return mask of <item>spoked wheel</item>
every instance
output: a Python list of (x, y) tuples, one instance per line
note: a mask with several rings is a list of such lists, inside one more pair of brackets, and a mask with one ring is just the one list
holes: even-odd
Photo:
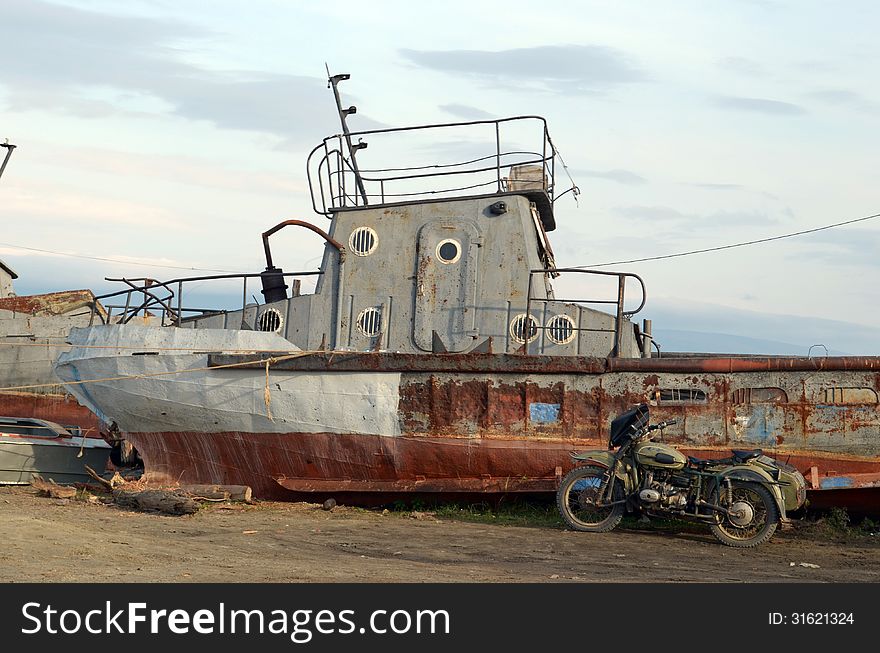
[[(779, 512), (776, 502), (768, 489), (759, 483), (736, 481), (732, 482), (732, 500), (729, 507), (730, 514), (720, 514), (718, 523), (711, 524), (710, 528), (717, 539), (727, 546), (743, 548), (755, 547), (770, 539), (776, 530), (779, 519)], [(717, 493), (714, 500), (723, 506), (717, 499)]]
[[(604, 532), (612, 530), (620, 521), (624, 513), (624, 504), (609, 506), (597, 506), (601, 485), (605, 472), (603, 468), (592, 466), (582, 466), (574, 469), (564, 477), (557, 493), (557, 505), (568, 526), (577, 531), (592, 532)], [(614, 480), (613, 499), (617, 501), (623, 499), (623, 490), (619, 482)]]

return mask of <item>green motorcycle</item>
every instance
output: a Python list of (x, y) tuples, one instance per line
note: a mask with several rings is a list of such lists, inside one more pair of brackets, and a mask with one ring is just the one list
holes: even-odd
[(616, 527), (626, 511), (640, 510), (648, 515), (705, 523), (723, 544), (735, 547), (754, 547), (770, 539), (780, 524), (788, 524), (787, 512), (801, 508), (806, 498), (806, 479), (793, 467), (764, 455), (761, 450), (733, 450), (731, 457), (720, 459), (700, 459), (686, 456), (671, 446), (651, 441), (651, 434), (677, 422), (672, 420), (649, 426), (649, 407), (641, 404), (612, 420), (608, 451), (598, 450), (572, 453), (572, 458), (580, 464), (563, 478), (557, 493), (557, 505), (567, 524), (574, 530), (589, 532), (606, 532)]

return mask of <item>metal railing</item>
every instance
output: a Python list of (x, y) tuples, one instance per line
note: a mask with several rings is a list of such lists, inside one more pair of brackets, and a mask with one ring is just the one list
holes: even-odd
[[(89, 324), (93, 326), (96, 316), (105, 324), (126, 324), (139, 315), (157, 317), (161, 326), (179, 326), (188, 318), (229, 313), (238, 310), (244, 311), (254, 303), (248, 304), (248, 292), (249, 280), (262, 277), (260, 273), (250, 274), (229, 274), (180, 278), (164, 281), (147, 278), (106, 278), (107, 281), (126, 283), (127, 288), (95, 297), (92, 303)], [(184, 305), (184, 292), (186, 285), (198, 282), (236, 279), (242, 280), (242, 303), (239, 309), (212, 309), (188, 307)], [(322, 275), (323, 271), (309, 271), (305, 272), (276, 273), (284, 277), (309, 277)], [(102, 315), (98, 309), (99, 303), (106, 309), (106, 315)], [(107, 300), (114, 300), (118, 303), (108, 303)]]
[[(326, 138), (310, 152), (307, 161), (307, 172), (313, 208), (319, 214), (328, 215), (338, 209), (430, 199), (438, 199), (525, 190), (542, 191), (554, 200), (557, 152), (550, 137), (545, 118), (529, 115), (499, 119), (368, 130), (335, 135)], [(364, 168), (362, 160), (357, 167), (346, 153), (351, 138), (397, 134), (435, 130), (448, 130), (454, 128), (470, 128), (485, 135), (488, 130), (495, 147), (481, 156), (464, 161), (396, 167)], [(513, 124), (526, 125), (533, 121), (540, 132), (540, 147), (534, 151), (502, 148), (502, 127)], [(503, 172), (520, 166), (540, 166), (541, 179), (517, 178)], [(356, 151), (366, 149), (367, 143), (359, 142), (352, 146)]]
[[(532, 301), (547, 302), (553, 301), (566, 303), (614, 305), (615, 324), (613, 329), (578, 327), (572, 327), (573, 331), (605, 332), (614, 334), (614, 344), (611, 354), (612, 358), (620, 355), (623, 321), (642, 310), (646, 302), (646, 290), (644, 282), (638, 275), (631, 273), (623, 273), (593, 270), (578, 268), (553, 268), (530, 269), (527, 294), (526, 315), (531, 317)], [(612, 300), (576, 299), (561, 299), (553, 297), (542, 297), (533, 295), (533, 279), (535, 274), (557, 276), (566, 273), (590, 274), (617, 278), (617, 298)], [(624, 310), (627, 278), (633, 278), (639, 283), (641, 290), (641, 301), (635, 310)], [(530, 328), (545, 330), (549, 327), (541, 321)], [(528, 354), (531, 337), (525, 337), (524, 352)]]

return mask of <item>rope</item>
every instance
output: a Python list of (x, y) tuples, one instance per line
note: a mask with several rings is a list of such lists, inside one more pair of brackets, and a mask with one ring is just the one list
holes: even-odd
[(268, 373), (268, 364), (296, 358), (317, 353), (313, 351), (304, 351), (293, 354), (256, 361), (249, 361), (212, 366), (207, 366), (160, 372), (110, 377), (53, 383), (36, 384), (6, 387), (0, 387), (0, 392), (48, 387), (56, 387), (60, 385), (79, 385), (120, 380), (147, 378), (180, 374), (191, 372), (206, 371), (228, 368), (232, 368), (252, 365), (256, 362), (267, 364), (267, 375)]
[[(197, 351), (200, 353), (227, 353), (234, 354), (257, 353), (273, 353), (278, 351), (278, 349), (241, 349), (237, 350), (233, 349), (195, 349), (191, 347), (153, 347), (145, 345), (137, 346), (87, 345), (71, 345), (67, 343), (33, 342), (0, 342), (0, 346), (21, 347), (61, 347), (68, 346), (72, 348), (85, 349), (137, 350), (140, 351)], [(51, 337), (63, 337), (61, 336), (43, 336), (39, 339), (45, 339)], [(315, 350), (307, 353), (316, 353), (324, 350)]]
[(268, 419), (274, 423), (274, 421), (271, 410), (271, 395), (269, 387), (269, 365), (277, 360), (274, 358), (270, 358), (265, 361), (265, 377), (264, 400)]

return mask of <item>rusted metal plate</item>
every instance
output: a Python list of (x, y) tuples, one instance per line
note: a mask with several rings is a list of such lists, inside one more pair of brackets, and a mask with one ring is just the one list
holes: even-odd
[[(46, 316), (58, 316), (66, 314), (74, 310), (85, 307), (90, 307), (95, 300), (94, 294), (88, 290), (72, 290), (44, 294), (6, 297), (0, 298), (0, 310), (7, 310), (19, 313)], [(103, 315), (103, 308), (99, 306), (99, 310)]]
[(50, 394), (16, 393), (0, 393), (0, 416), (30, 417), (57, 423), (66, 426), (79, 426), (84, 432), (93, 437), (97, 436), (100, 432), (100, 424), (98, 418), (90, 411), (82, 406), (69, 394)]
[[(560, 440), (537, 442), (525, 439), (430, 437), (386, 437), (360, 434), (244, 433), (163, 432), (159, 433), (131, 433), (129, 438), (143, 458), (149, 478), (157, 481), (214, 484), (247, 484), (253, 487), (255, 497), (288, 499), (286, 492), (317, 493), (348, 492), (399, 493), (482, 493), (554, 492), (561, 476), (575, 465), (568, 454), (574, 449), (602, 448), (600, 441), (580, 440)], [(855, 468), (871, 469), (860, 477), (876, 487), (880, 473), (876, 461), (855, 461)], [(723, 448), (696, 449), (684, 447), (682, 453), (709, 458), (727, 457), (730, 450)], [(802, 469), (816, 458), (791, 456), (790, 462)], [(861, 487), (858, 473), (849, 475), (853, 482), (851, 490)]]
[[(658, 373), (710, 373), (717, 374), (751, 372), (822, 371), (880, 371), (880, 357), (836, 357), (814, 358), (786, 357), (752, 357), (662, 358), (638, 359), (480, 353), (423, 355), (389, 352), (317, 352), (292, 359), (288, 359), (272, 363), (271, 367), (287, 370), (319, 371), (394, 371), (524, 373), (606, 373), (611, 372)], [(267, 354), (211, 354), (208, 365), (215, 366), (239, 363), (244, 367), (264, 367)]]
[(161, 433), (133, 433), (128, 436), (144, 460), (146, 472), (152, 480), (168, 482), (252, 485), (255, 497), (287, 499), (286, 492), (368, 491), (379, 492), (530, 492), (555, 490), (560, 462), (566, 471), (571, 467), (569, 442), (533, 443), (520, 440), (408, 437), (392, 438), (359, 434), (273, 433), (222, 433), (165, 432)]
[[(650, 402), (654, 421), (676, 419), (678, 423), (655, 437), (679, 447), (688, 454), (712, 458), (727, 457), (731, 448), (763, 448), (767, 454), (795, 465), (809, 480), (816, 491), (876, 487), (874, 475), (880, 474), (880, 359), (871, 356), (815, 359), (758, 357), (619, 360), (501, 354), (436, 355), (429, 357), (389, 353), (326, 353), (278, 362), (277, 369), (327, 372), (361, 370), (401, 372), (399, 412), (400, 433), (433, 442), (465, 437), (476, 441), (492, 439), (518, 443), (537, 452), (542, 445), (555, 447), (562, 462), (570, 449), (605, 446), (609, 421), (636, 403)], [(522, 479), (547, 477), (551, 470), (532, 466), (527, 456), (518, 474)], [(239, 356), (212, 356), (213, 365), (250, 360)], [(458, 469), (454, 460), (445, 460), (438, 468)], [(433, 455), (444, 457), (440, 443)]]

